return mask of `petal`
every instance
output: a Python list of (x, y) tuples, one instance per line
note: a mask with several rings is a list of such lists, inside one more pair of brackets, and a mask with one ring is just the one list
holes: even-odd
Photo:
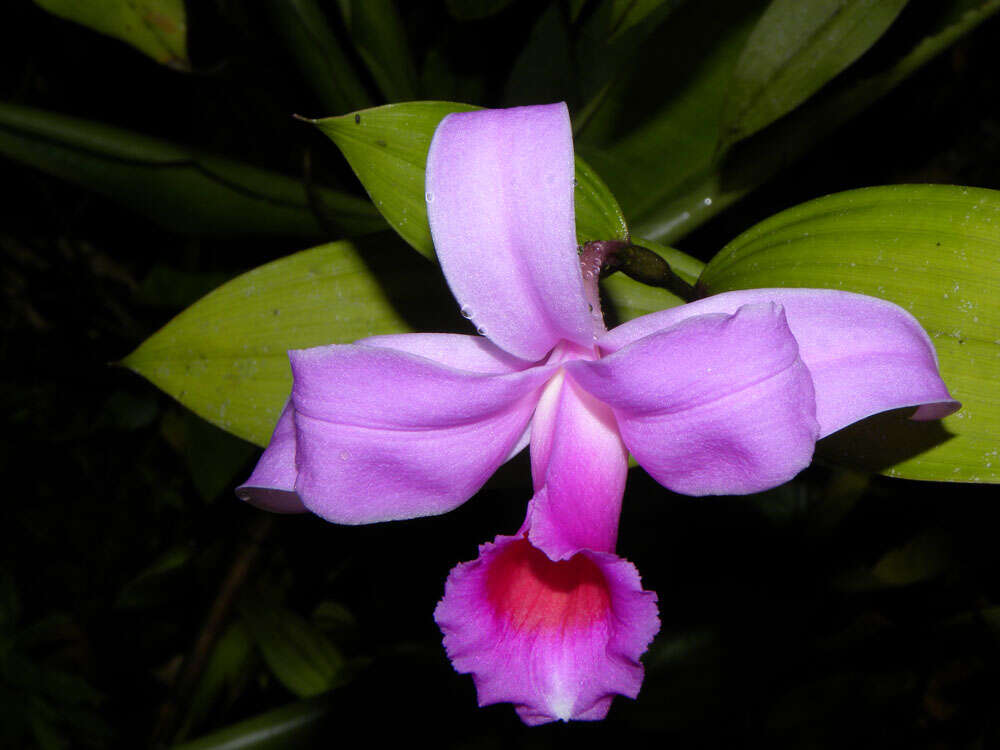
[(614, 553), (627, 470), (627, 452), (618, 431), (614, 415), (609, 408), (581, 388), (562, 372), (549, 382), (536, 408), (532, 423), (531, 455), (535, 494), (529, 506), (530, 542), (556, 561), (569, 558), (582, 549)]
[(818, 430), (814, 414), (814, 394), (810, 375), (798, 355), (798, 348), (779, 306), (767, 303), (743, 306), (733, 315), (709, 314), (687, 319), (664, 331), (642, 338), (601, 360), (569, 362), (565, 369), (589, 392), (609, 405), (616, 415), (623, 440), (638, 462), (658, 481), (674, 491), (690, 494), (741, 494), (760, 491), (787, 481), (810, 462)]
[(375, 336), (354, 343), (396, 350), (424, 357), (444, 365), (468, 372), (488, 374), (502, 374), (520, 371), (531, 367), (533, 363), (512, 356), (483, 337), (454, 334), (416, 333)]
[(426, 176), (428, 218), (438, 257), (448, 282), (463, 311), (485, 335), (507, 352), (526, 360), (539, 360), (562, 339), (590, 345), (595, 332), (585, 297), (575, 238), (573, 145), (568, 109), (562, 104), (450, 114), (437, 128), (428, 154)]
[(642, 682), (643, 669), (638, 660), (659, 629), (655, 593), (642, 590), (638, 573), (631, 564), (608, 553), (583, 552), (564, 562), (554, 562), (521, 537), (499, 536), (493, 544), (481, 545), (479, 559), (454, 567), (446, 583), (445, 594), (435, 611), (435, 619), (444, 634), (444, 646), (457, 672), (471, 674), (477, 689), (479, 706), (510, 701), (526, 724), (573, 719), (595, 720), (603, 718), (615, 693), (635, 698)]
[(504, 374), (486, 374), (462, 371), (417, 355), (385, 348), (354, 344), (290, 351), (294, 379), (293, 394), (299, 472), (295, 487), (307, 508), (332, 522), (354, 524), (415, 517), (446, 512), (470, 498), (508, 456), (525, 430), (542, 386), (551, 375), (551, 368), (541, 367)]
[(883, 411), (911, 406), (920, 406), (912, 418), (924, 420), (941, 418), (958, 410), (960, 404), (951, 397), (939, 374), (934, 346), (917, 320), (901, 307), (876, 297), (826, 289), (760, 289), (725, 293), (633, 320), (611, 331), (600, 343), (603, 351), (614, 351), (637, 339), (692, 316), (708, 313), (733, 313), (742, 305), (772, 301), (783, 306), (788, 324), (799, 345), (800, 356), (811, 373), (816, 393), (816, 412), (821, 438), (861, 419)]
[(239, 498), (260, 508), (274, 512), (285, 513), (305, 512), (306, 508), (294, 489), (298, 472), (295, 465), (296, 447), (293, 417), (294, 409), (289, 401), (283, 409), (269, 443), (248, 480), (236, 489), (236, 493)]

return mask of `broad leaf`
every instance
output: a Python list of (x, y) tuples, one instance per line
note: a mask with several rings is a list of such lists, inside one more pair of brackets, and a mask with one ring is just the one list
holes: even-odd
[(723, 117), (720, 150), (758, 131), (804, 101), (873, 45), (889, 27), (909, 0), (813, 0), (805, 4), (799, 0), (773, 0), (751, 34), (736, 64), (730, 84)]
[(397, 240), (371, 239), (357, 245), (343, 241), (303, 251), (248, 272), (217, 289), (173, 319), (122, 362), (210, 422), (258, 445), (266, 445), (279, 413), (290, 392), (291, 376), (286, 351), (295, 348), (350, 342), (366, 336), (411, 331), (410, 321), (396, 309), (412, 309), (419, 300), (421, 319), (413, 321), (419, 330), (443, 329), (439, 319), (429, 319), (440, 302), (449, 313), (453, 305), (437, 269), (401, 248)]
[(711, 293), (758, 287), (817, 287), (859, 292), (890, 300), (913, 313), (930, 335), (938, 353), (943, 379), (964, 408), (941, 422), (911, 422), (896, 414), (874, 417), (822, 441), (820, 450), (828, 457), (895, 476), (929, 480), (981, 482), (1000, 482), (997, 436), (1000, 432), (1000, 405), (996, 385), (1000, 380), (1000, 203), (1000, 191), (945, 186), (922, 185), (885, 187), (846, 192), (812, 201), (769, 218), (734, 240), (709, 263), (699, 282)]
[(40, 0), (35, 0), (36, 4), (53, 14), (86, 26), (96, 31), (126, 42), (158, 62), (180, 70), (186, 70), (190, 68), (186, 47), (186, 14), (183, 0)]
[(352, 42), (385, 98), (390, 101), (403, 101), (417, 98), (417, 81), (414, 62), (410, 53), (403, 24), (392, 0), (340, 0), (341, 11)]
[(6, 103), (0, 103), (0, 154), (105, 195), (173, 231), (182, 233), (286, 235), (317, 239), (334, 230), (353, 236), (383, 229), (385, 224), (366, 200), (320, 187), (308, 192), (301, 182), (276, 173), (102, 124)]
[(317, 0), (266, 0), (273, 26), (298, 65), (302, 74), (326, 110), (325, 114), (337, 114), (371, 105), (372, 100), (328, 24), (327, 20)]
[[(424, 179), (427, 152), (437, 124), (449, 113), (477, 109), (469, 105), (446, 102), (429, 102), (423, 101), (388, 105), (343, 116), (314, 121), (317, 126), (337, 144), (378, 208), (400, 236), (423, 255), (433, 259), (434, 251), (426, 214)], [(577, 158), (576, 177), (576, 206), (577, 234), (581, 242), (597, 239), (627, 238), (625, 220), (612, 194), (594, 172)]]

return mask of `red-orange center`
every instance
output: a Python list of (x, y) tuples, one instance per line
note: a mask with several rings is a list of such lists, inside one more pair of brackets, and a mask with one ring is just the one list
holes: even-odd
[(507, 546), (493, 562), (486, 580), (487, 594), (496, 611), (518, 630), (557, 629), (573, 629), (584, 628), (607, 615), (610, 605), (610, 598), (607, 582), (597, 565), (581, 553), (566, 561), (554, 562), (524, 539)]

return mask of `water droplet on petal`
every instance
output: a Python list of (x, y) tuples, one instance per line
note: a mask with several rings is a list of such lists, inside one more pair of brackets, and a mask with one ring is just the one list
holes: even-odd
[(485, 328), (480, 326), (477, 329), (478, 334), (485, 336), (486, 332)]
[(425, 195), (425, 199), (427, 203), (432, 203), (434, 200), (434, 195), (432, 192), (428, 191)]
[(462, 316), (467, 319), (472, 319), (473, 314), (470, 308), (466, 306), (462, 306), (460, 310)]

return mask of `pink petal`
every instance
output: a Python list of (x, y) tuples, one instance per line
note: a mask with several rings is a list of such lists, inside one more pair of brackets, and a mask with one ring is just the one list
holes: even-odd
[(640, 339), (597, 362), (575, 361), (564, 366), (573, 379), (613, 409), (624, 441), (638, 462), (658, 481), (674, 491), (689, 494), (744, 494), (770, 488), (790, 479), (810, 462), (818, 433), (811, 376), (798, 355), (798, 348), (779, 305), (765, 303), (743, 306), (734, 315), (710, 314), (689, 318), (672, 327)]
[(761, 289), (725, 293), (632, 320), (610, 332), (600, 343), (603, 351), (614, 351), (631, 342), (695, 315), (710, 313), (732, 313), (745, 304), (776, 302), (784, 308), (790, 330), (798, 342), (800, 355), (810, 372), (816, 392), (816, 412), (821, 438), (861, 419), (883, 411), (910, 406), (920, 406), (912, 418), (923, 420), (943, 418), (960, 408), (940, 378), (934, 347), (916, 318), (895, 304), (874, 297), (827, 289)]
[(290, 401), (283, 409), (266, 450), (262, 455), (249, 479), (235, 490), (239, 498), (260, 508), (274, 512), (285, 513), (305, 512), (306, 508), (294, 489), (298, 472), (295, 466), (295, 438), (293, 418), (294, 410)]
[(292, 399), (295, 411), (298, 475), (295, 487), (307, 509), (333, 522), (356, 524), (444, 513), (470, 498), (509, 455), (524, 432), (544, 382), (551, 376), (552, 368), (542, 367), (498, 375), (462, 371), (417, 355), (385, 348), (357, 344), (290, 351), (294, 382)]
[(582, 549), (604, 552), (614, 552), (627, 471), (627, 452), (618, 431), (614, 415), (609, 408), (582, 389), (562, 372), (549, 382), (536, 408), (532, 423), (531, 448), (532, 470), (536, 493), (529, 506), (530, 539), (532, 544), (543, 551), (554, 561), (570, 558)]
[(453, 334), (426, 333), (375, 336), (360, 340), (354, 343), (406, 352), (430, 359), (440, 364), (468, 372), (488, 374), (501, 374), (519, 371), (529, 368), (534, 364), (512, 356), (483, 337)]
[(464, 312), (484, 334), (504, 350), (527, 361), (539, 360), (562, 339), (590, 345), (595, 332), (585, 297), (576, 245), (574, 203), (574, 161), (571, 129), (566, 105), (560, 104), (450, 114), (437, 129), (428, 154), (426, 176), (428, 216), (437, 254), (451, 289)]
[(605, 716), (614, 694), (637, 697), (644, 671), (638, 660), (659, 629), (655, 593), (642, 590), (638, 574), (633, 565), (608, 553), (582, 552), (566, 561), (555, 563), (521, 537), (498, 536), (493, 544), (481, 545), (479, 559), (454, 567), (446, 583), (445, 594), (435, 612), (435, 619), (444, 634), (444, 646), (457, 672), (472, 674), (480, 706), (510, 701), (526, 724), (538, 724), (560, 719), (598, 720)]

